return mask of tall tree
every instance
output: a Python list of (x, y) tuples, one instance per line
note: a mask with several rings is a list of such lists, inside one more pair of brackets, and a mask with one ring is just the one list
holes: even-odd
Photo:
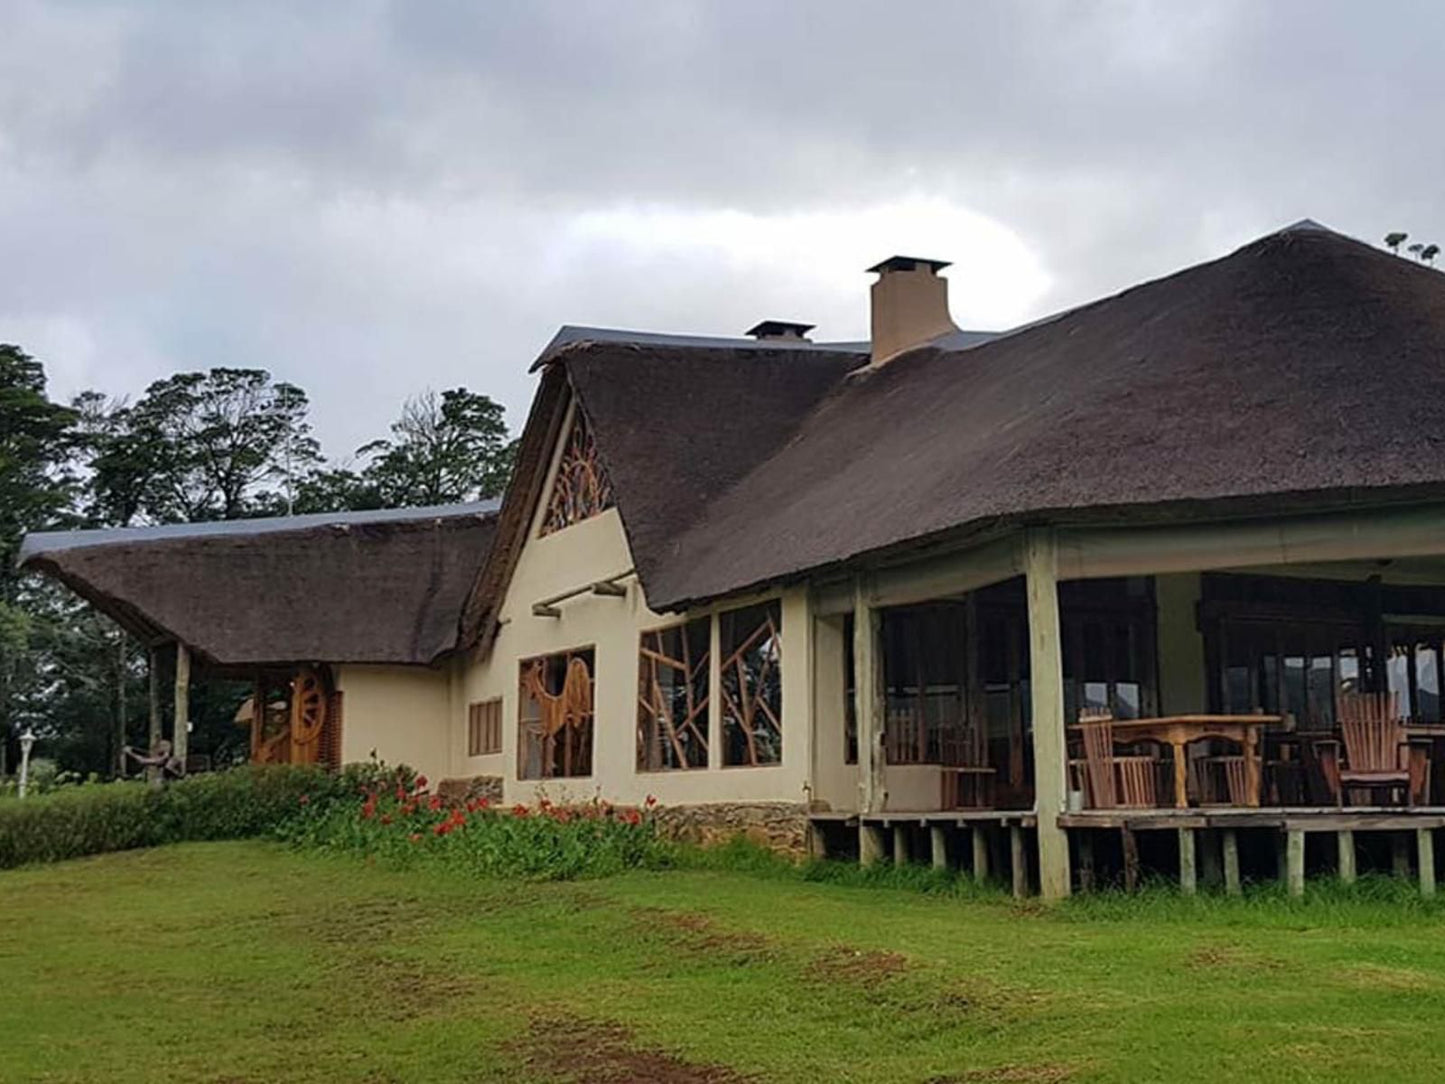
[(357, 453), (374, 457), (360, 476), (382, 508), (453, 503), (499, 496), (507, 484), (515, 452), (515, 442), (509, 440), (502, 406), (485, 395), (458, 388), (436, 393), (430, 391), (406, 401), (399, 419), (391, 427), (393, 437), (363, 447)]
[(24, 532), (53, 526), (65, 519), (73, 491), (74, 479), (69, 469), (74, 413), (48, 399), (43, 367), (17, 346), (0, 343), (0, 773), (5, 769), (7, 743), (16, 722), (17, 697), (27, 666), (33, 622), (23, 606), (22, 582), (14, 564)]

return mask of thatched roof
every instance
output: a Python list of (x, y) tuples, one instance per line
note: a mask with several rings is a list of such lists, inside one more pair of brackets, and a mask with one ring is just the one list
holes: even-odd
[(935, 539), (1009, 524), (1267, 512), (1386, 500), (1445, 490), (1445, 275), (1306, 223), (1258, 240), (1229, 255), (987, 341), (927, 347), (869, 371), (848, 345), (799, 351), (575, 340), (542, 356), (549, 369), (562, 369), (592, 424), (650, 605), (666, 610)]
[(26, 538), (20, 557), (22, 566), (55, 576), (146, 641), (181, 640), (209, 664), (224, 667), (283, 665), (299, 662), (429, 664), (457, 647), (460, 612), (491, 545), (496, 523), (497, 501), (436, 507), (108, 530), (32, 534)]

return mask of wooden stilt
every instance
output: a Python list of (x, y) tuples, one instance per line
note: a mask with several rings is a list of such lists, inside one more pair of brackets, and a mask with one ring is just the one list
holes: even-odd
[(808, 834), (808, 848), (810, 858), (816, 861), (826, 860), (828, 856), (827, 841), (825, 834), (820, 825), (815, 823), (809, 825)]
[(866, 867), (874, 865), (881, 860), (884, 852), (883, 832), (880, 826), (869, 824), (859, 825), (859, 855), (860, 865)]
[(1305, 884), (1305, 831), (1297, 829), (1288, 829), (1286, 835), (1287, 888), (1289, 895), (1298, 897), (1303, 895)]
[(972, 870), (974, 879), (977, 884), (982, 885), (987, 882), (989, 874), (989, 844), (986, 827), (976, 824), (971, 830), (972, 862)]
[(949, 866), (947, 831), (943, 826), (934, 825), (930, 827), (931, 855), (933, 868), (939, 870), (947, 870)]
[(1352, 830), (1340, 830), (1337, 834), (1337, 845), (1338, 857), (1337, 868), (1340, 881), (1345, 884), (1353, 884), (1356, 880), (1357, 873), (1354, 834)]
[(1180, 877), (1180, 889), (1184, 895), (1193, 895), (1197, 892), (1196, 847), (1195, 831), (1191, 828), (1179, 828), (1178, 832)]
[(1433, 897), (1436, 892), (1436, 883), (1433, 842), (1433, 829), (1422, 828), (1416, 830), (1419, 880), (1421, 894), (1426, 897)]
[(893, 861), (896, 866), (902, 866), (907, 864), (909, 860), (909, 831), (907, 825), (895, 824), (892, 831), (893, 843)]
[(1077, 832), (1077, 838), (1079, 858), (1079, 887), (1081, 891), (1088, 892), (1093, 891), (1096, 886), (1096, 879), (1094, 837), (1093, 832), (1087, 828)]
[(1275, 863), (1277, 878), (1283, 882), (1287, 878), (1286, 834), (1282, 831), (1274, 834)]
[(1199, 880), (1203, 884), (1215, 888), (1222, 882), (1221, 851), (1220, 833), (1215, 830), (1201, 830), (1196, 833), (1198, 848)]
[(1030, 687), (1040, 890), (1044, 899), (1061, 899), (1071, 892), (1067, 831), (1057, 823), (1065, 808), (1067, 763), (1061, 640), (1058, 597), (1057, 539), (1048, 529), (1031, 529), (1025, 533), (1022, 555), (1027, 597), (1030, 656)]
[(115, 768), (117, 776), (124, 776), (126, 768), (127, 723), (128, 718), (126, 634), (123, 630), (117, 629), (116, 673), (117, 683), (117, 704), (115, 746)]
[(1408, 878), (1410, 874), (1410, 867), (1407, 836), (1400, 832), (1392, 832), (1391, 837), (1392, 867), (1394, 876), (1402, 878)]
[(153, 645), (148, 652), (148, 742), (147, 753), (153, 753), (163, 737), (160, 686), (160, 662), (158, 650)]
[(189, 697), (190, 675), (190, 654), (186, 646), (178, 641), (176, 645), (176, 667), (174, 689), (175, 712), (172, 745), (173, 754), (184, 766), (188, 753)]
[(1131, 829), (1126, 827), (1121, 829), (1123, 852), (1124, 880), (1125, 890), (1132, 893), (1138, 890), (1140, 878), (1140, 866), (1136, 833)]
[(1225, 890), (1228, 895), (1237, 896), (1241, 894), (1241, 883), (1237, 834), (1235, 829), (1225, 829), (1222, 834), (1222, 859)]
[(1010, 828), (1011, 871), (1012, 875), (1012, 890), (1015, 898), (1024, 898), (1028, 893), (1028, 876), (1027, 859), (1022, 828), (1015, 826)]

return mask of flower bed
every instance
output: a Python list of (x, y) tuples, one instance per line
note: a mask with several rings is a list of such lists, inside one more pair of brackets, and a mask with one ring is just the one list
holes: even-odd
[(314, 807), (304, 804), (282, 833), (295, 845), (347, 852), (396, 865), (439, 864), (480, 876), (558, 880), (604, 876), (635, 868), (661, 868), (673, 864), (676, 848), (658, 834), (651, 798), (644, 808), (618, 808), (600, 800), (579, 804), (555, 804), (545, 799), (531, 807), (520, 805), (498, 807), (482, 797), (452, 806), (427, 789), (427, 779), (396, 777), (365, 785), (355, 800)]

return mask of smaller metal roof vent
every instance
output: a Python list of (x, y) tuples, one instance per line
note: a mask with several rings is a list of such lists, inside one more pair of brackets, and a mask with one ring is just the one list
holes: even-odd
[(763, 320), (747, 331), (746, 334), (760, 341), (797, 341), (808, 342), (807, 333), (817, 325), (774, 320)]

